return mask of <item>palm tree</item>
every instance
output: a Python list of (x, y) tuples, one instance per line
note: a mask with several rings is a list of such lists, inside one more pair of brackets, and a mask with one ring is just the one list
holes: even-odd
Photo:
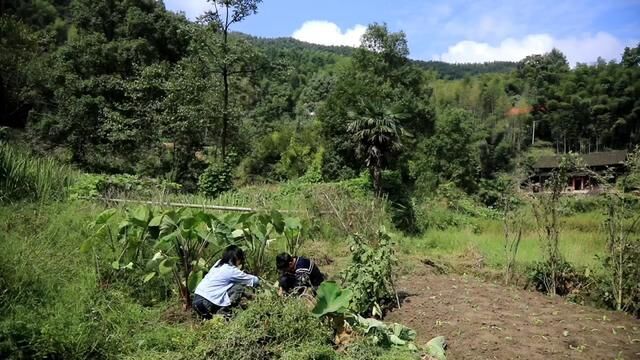
[(353, 139), (356, 144), (356, 152), (357, 156), (364, 160), (367, 167), (373, 180), (376, 195), (380, 196), (382, 192), (381, 181), (382, 172), (383, 168), (387, 166), (391, 156), (399, 151), (403, 146), (401, 141), (401, 137), (407, 134), (399, 122), (403, 116), (388, 109), (369, 105), (365, 107), (365, 115), (350, 114), (351, 120), (348, 124), (347, 128)]

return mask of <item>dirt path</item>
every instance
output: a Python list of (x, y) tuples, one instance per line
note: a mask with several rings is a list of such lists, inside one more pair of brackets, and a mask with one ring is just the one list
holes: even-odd
[(505, 287), (472, 277), (452, 275), (413, 274), (401, 278), (398, 285), (399, 292), (407, 292), (408, 296), (401, 309), (396, 310), (387, 316), (386, 320), (402, 323), (418, 331), (418, 343), (423, 344), (437, 334), (445, 336), (449, 344), (447, 359), (617, 359), (640, 359), (640, 321), (628, 315), (568, 303), (559, 298), (551, 298), (539, 293)]

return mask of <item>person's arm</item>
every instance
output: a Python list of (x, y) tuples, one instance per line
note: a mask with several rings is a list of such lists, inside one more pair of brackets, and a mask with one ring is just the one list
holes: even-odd
[(260, 281), (258, 277), (244, 272), (232, 266), (231, 281), (237, 283), (243, 284), (248, 286), (255, 287), (259, 285)]

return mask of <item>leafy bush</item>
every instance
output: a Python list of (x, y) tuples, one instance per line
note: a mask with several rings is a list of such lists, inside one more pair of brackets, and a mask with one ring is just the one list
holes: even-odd
[(373, 183), (371, 178), (368, 172), (362, 172), (359, 176), (345, 180), (340, 181), (337, 185), (355, 196), (363, 197), (367, 197), (373, 194)]
[(141, 197), (148, 198), (160, 193), (165, 194), (178, 193), (181, 189), (181, 185), (164, 180), (135, 176), (137, 175), (115, 175), (93, 174), (85, 173), (78, 177), (77, 181), (69, 188), (70, 199), (85, 198), (91, 198), (121, 196), (130, 197)]
[(324, 158), (325, 150), (321, 147), (314, 155), (311, 163), (307, 169), (304, 175), (297, 180), (304, 183), (320, 183), (323, 179), (322, 173), (322, 169), (324, 162)]
[(419, 229), (416, 222), (416, 216), (412, 198), (407, 186), (403, 182), (399, 171), (383, 171), (382, 176), (382, 192), (389, 202), (391, 218), (395, 227), (407, 233), (417, 233)]
[[(548, 262), (536, 262), (530, 266), (527, 272), (528, 274), (529, 283), (538, 291), (548, 293), (553, 293), (562, 296), (566, 296), (578, 292), (589, 283), (589, 279), (582, 273), (577, 270), (568, 262), (563, 260), (556, 265), (552, 265)], [(555, 278), (555, 289), (549, 289), (550, 284), (549, 280), (553, 275)], [(552, 274), (552, 266), (554, 266), (555, 271)]]
[(604, 207), (606, 203), (606, 199), (598, 196), (575, 196), (573, 197), (569, 197), (562, 199), (563, 209), (565, 213), (573, 214), (577, 213), (578, 214), (587, 213), (596, 211), (600, 211)]
[(381, 316), (381, 309), (392, 306), (395, 299), (395, 291), (392, 270), (397, 261), (391, 240), (383, 227), (378, 231), (376, 239), (365, 239), (357, 233), (349, 238), (350, 250), (352, 254), (351, 263), (343, 273), (345, 285), (354, 292), (350, 307), (358, 314), (372, 314)]
[(216, 197), (221, 194), (230, 190), (233, 188), (233, 163), (235, 156), (230, 155), (221, 163), (211, 163), (199, 177), (198, 186), (200, 192), (205, 195), (211, 197)]

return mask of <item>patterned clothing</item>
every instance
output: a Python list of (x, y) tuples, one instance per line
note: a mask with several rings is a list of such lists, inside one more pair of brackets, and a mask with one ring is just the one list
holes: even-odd
[(296, 288), (300, 288), (309, 287), (313, 289), (317, 288), (324, 280), (324, 276), (312, 260), (304, 257), (295, 257), (294, 260), (295, 263), (293, 272), (287, 272), (282, 274), (280, 280), (280, 287), (287, 292), (289, 292)]

